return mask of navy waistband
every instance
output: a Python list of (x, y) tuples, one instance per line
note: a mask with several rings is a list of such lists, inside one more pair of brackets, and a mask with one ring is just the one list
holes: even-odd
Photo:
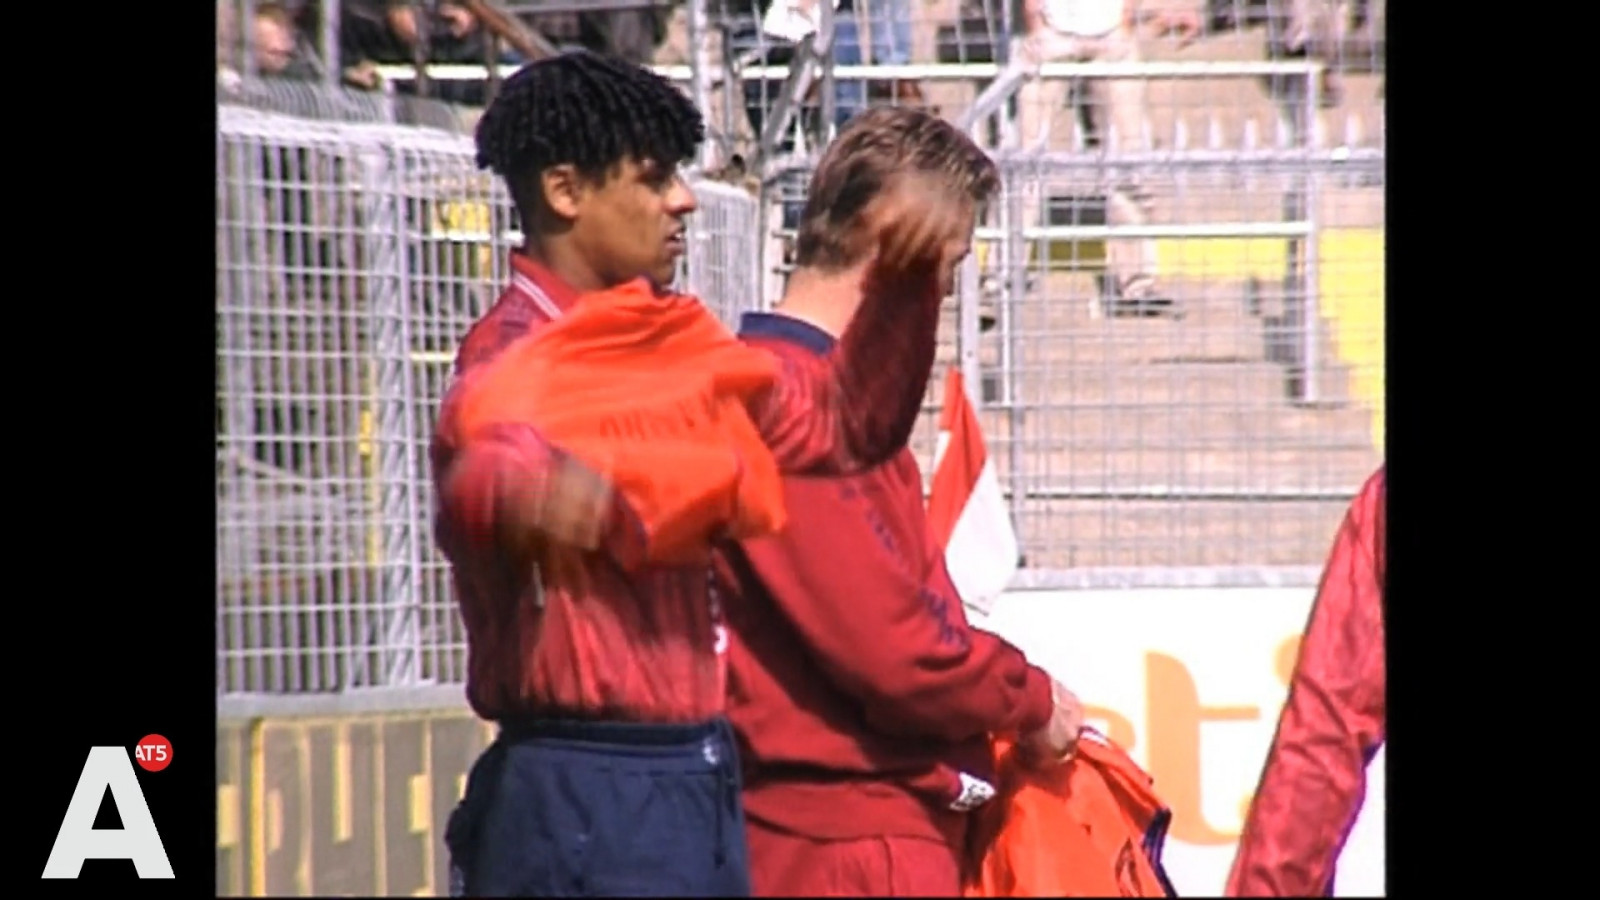
[(503, 719), (500, 724), (502, 732), (508, 739), (521, 740), (542, 738), (624, 746), (666, 746), (694, 744), (711, 737), (731, 740), (731, 729), (725, 719), (717, 718), (697, 723), (642, 723), (544, 718)]

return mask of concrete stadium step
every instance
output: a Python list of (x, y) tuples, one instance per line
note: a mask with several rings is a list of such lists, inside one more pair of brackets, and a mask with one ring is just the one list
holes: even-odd
[[(1189, 134), (1189, 146), (1208, 146), (1209, 119), (1217, 118), (1225, 146), (1243, 146), (1247, 122), (1254, 122), (1257, 135), (1264, 145), (1275, 140), (1279, 112), (1260, 78), (1229, 78), (1207, 79), (1155, 79), (1148, 82), (1147, 99), (1152, 132), (1161, 146), (1170, 146), (1176, 119), (1183, 119)], [(1372, 145), (1382, 142), (1384, 100), (1377, 95), (1383, 76), (1370, 73), (1348, 73), (1342, 76), (1343, 96), (1336, 107), (1318, 111), (1324, 146), (1339, 146), (1350, 136), (1357, 145)], [(1168, 41), (1145, 41), (1143, 47), (1147, 60), (1252, 61), (1266, 59), (1265, 30), (1257, 28), (1208, 36), (1181, 50)]]
[[(1135, 350), (1124, 349), (1119, 357), (1106, 347), (1068, 347), (1062, 350), (1061, 359), (1052, 360), (1043, 349), (1019, 354), (1011, 376), (1014, 380), (1011, 395), (1027, 406), (1050, 405), (1066, 408), (1098, 405), (1171, 407), (1177, 404), (1207, 404), (1238, 409), (1260, 407), (1290, 410), (1305, 403), (1301, 369), (1274, 362), (1231, 358), (1208, 359), (1191, 357), (1172, 362), (1149, 362)], [(1316, 370), (1314, 405), (1323, 408), (1349, 408), (1355, 405), (1351, 369), (1342, 363), (1324, 361)], [(980, 382), (973, 390), (987, 402), (997, 402), (1004, 397), (1004, 374), (991, 347), (980, 353)], [(937, 365), (939, 375), (957, 360), (952, 352)]]
[[(1247, 278), (1209, 278), (1169, 274), (1157, 278), (1156, 295), (1176, 302), (1183, 311), (1183, 321), (1189, 325), (1214, 326), (1249, 324), (1251, 308), (1263, 294), (1278, 295), (1284, 291), (1281, 287), (1268, 287)], [(1102, 288), (1093, 272), (1048, 271), (1033, 280), (1032, 289), (1015, 304), (1019, 324), (1052, 328), (1071, 327), (1110, 321), (1097, 315), (1102, 299)]]
[[(1082, 328), (1018, 328), (1015, 353), (1024, 364), (1062, 366), (1169, 364), (1212, 364), (1267, 362), (1269, 349), (1259, 322), (1243, 319), (1235, 324), (1213, 325), (1187, 320), (1122, 318), (1091, 321)], [(994, 344), (997, 357), (1002, 338), (995, 334), (988, 342)]]
[(1017, 522), (1027, 566), (1040, 568), (1186, 566), (1323, 565), (1349, 501), (1347, 497), (1308, 501), (1131, 501), (1112, 503), (1093, 501), (1026, 501)]
[[(1134, 363), (1158, 361), (1262, 361), (1268, 357), (1260, 319), (1247, 313), (1244, 285), (1177, 284), (1163, 294), (1176, 298), (1184, 318), (1165, 316), (1133, 317), (1105, 316), (1099, 307), (1098, 291), (1078, 290), (1065, 277), (1052, 277), (1050, 281), (1057, 289), (1043, 296), (1031, 295), (1014, 306), (1013, 325), (1020, 354), (1035, 360)], [(998, 349), (1001, 338), (997, 330), (981, 336), (987, 358), (989, 344)], [(951, 315), (949, 327), (954, 334), (955, 318)]]
[(1284, 367), (1268, 362), (1147, 364), (1132, 366), (1103, 366), (1046, 362), (1034, 364), (1026, 361), (1016, 369), (1014, 394), (1021, 402), (1032, 405), (1048, 404), (1059, 408), (1090, 403), (1115, 402), (1146, 405), (1169, 405), (1203, 403), (1228, 403), (1240, 406), (1259, 406), (1287, 400)]
[[(1043, 432), (1070, 442), (1095, 441), (1137, 442), (1157, 446), (1194, 442), (1230, 442), (1242, 448), (1285, 446), (1310, 447), (1370, 443), (1370, 415), (1365, 409), (1350, 407), (1325, 410), (1287, 408), (1281, 404), (1243, 405), (1232, 403), (1202, 403), (1175, 405), (1136, 405), (1108, 402), (1020, 411), (1018, 422), (1033, 423)], [(990, 406), (979, 409), (979, 421), (992, 442), (1007, 438), (1014, 416), (1004, 407)]]
[[(1353, 438), (1318, 440), (1314, 443), (1286, 440), (1243, 444), (1224, 438), (1189, 438), (1182, 441), (1158, 441), (1131, 434), (1112, 437), (1075, 435), (1061, 427), (1024, 426), (1021, 478), (1030, 490), (1044, 490), (1069, 496), (1097, 496), (1111, 490), (1121, 495), (1238, 491), (1267, 495), (1315, 490), (1355, 489), (1378, 466), (1380, 458), (1365, 435)], [(1009, 442), (990, 440), (989, 445), (1003, 480), (1010, 478)]]

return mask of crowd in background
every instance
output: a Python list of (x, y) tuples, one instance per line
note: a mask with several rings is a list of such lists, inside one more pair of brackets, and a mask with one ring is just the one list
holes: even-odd
[[(645, 64), (656, 61), (668, 36), (670, 22), (686, 0), (641, 0), (636, 4), (608, 3), (598, 9), (519, 13), (516, 3), (491, 3), (480, 0), (340, 0), (337, 23), (339, 80), (352, 88), (377, 89), (377, 66), (428, 63), (484, 65), (493, 54), (501, 63), (517, 65), (542, 50), (581, 47)], [(1079, 27), (1072, 23), (1118, 14), (1118, 7), (1137, 8), (1145, 26), (1153, 22), (1188, 41), (1205, 34), (1262, 28), (1269, 59), (1315, 57), (1331, 65), (1321, 94), (1328, 105), (1339, 102), (1341, 70), (1371, 71), (1381, 67), (1383, 0), (1144, 0), (1132, 5), (1124, 0), (1012, 0), (1014, 29), (1023, 40), (1039, 31), (1031, 5), (1057, 30)], [(249, 69), (263, 78), (325, 79), (329, 64), (323, 51), (323, 0), (257, 0), (248, 34), (237, 27), (248, 5), (242, 0), (218, 0), (218, 67), (235, 75)], [(915, 0), (835, 0), (834, 61), (838, 64), (900, 64), (934, 61), (915, 58), (911, 29), (919, 14)], [(792, 56), (792, 46), (763, 32), (760, 22), (771, 18), (774, 4), (814, 16), (817, 0), (709, 0), (711, 17), (727, 24), (734, 51), (746, 61), (782, 65)], [(1014, 41), (999, 31), (1001, 0), (961, 0), (951, 23), (940, 23), (939, 60), (1001, 61)], [(922, 91), (915, 81), (839, 84), (835, 108), (841, 121), (873, 102), (921, 103)], [(484, 82), (442, 79), (427, 86), (432, 97), (479, 107), (487, 100)], [(746, 101), (751, 108), (764, 107), (761, 83), (749, 83)], [(534, 42), (491, 37), (525, 29)], [(516, 22), (510, 30), (485, 20), (497, 15)], [(1292, 84), (1273, 84), (1274, 96), (1293, 90)], [(396, 84), (400, 92), (416, 91), (415, 82)], [(254, 67), (244, 63), (248, 45)]]
[[(527, 60), (540, 45), (518, 39), (516, 32), (533, 33), (542, 44), (557, 49), (580, 47), (648, 64), (665, 38), (672, 5), (644, 3), (629, 8), (508, 15), (521, 28), (498, 28), (487, 18), (500, 12), (496, 4), (455, 0), (343, 0), (338, 5), (338, 80), (348, 87), (373, 90), (380, 86), (378, 66), (414, 64), (420, 59), (432, 64), (485, 65), (492, 56), (502, 64), (517, 65)], [(325, 80), (329, 68), (323, 52), (323, 16), (320, 0), (256, 0), (252, 27), (247, 35), (236, 27), (245, 5), (241, 0), (218, 0), (218, 67), (236, 74), (245, 71), (246, 41), (251, 45), (255, 77), (312, 80)], [(488, 99), (483, 81), (442, 80), (428, 85), (430, 97), (469, 106), (482, 106)], [(414, 82), (395, 85), (402, 94), (416, 91)]]
[[(1345, 71), (1381, 72), (1384, 0), (1014, 0), (1007, 16), (1000, 0), (963, 0), (938, 7), (950, 21), (928, 21), (934, 5), (920, 0), (834, 0), (832, 56), (835, 65), (902, 65), (927, 62), (994, 62), (1002, 69), (970, 105), (979, 110), (1017, 91), (1016, 139), (1025, 147), (1060, 149), (1064, 110), (1078, 119), (1077, 134), (1090, 144), (1137, 151), (1128, 138), (1143, 139), (1150, 112), (1146, 79), (1086, 79), (1082, 84), (1028, 78), (1039, 63), (1126, 63), (1143, 61), (1158, 42), (1187, 46), (1204, 37), (1260, 28), (1266, 58), (1288, 60), (1310, 57), (1327, 63), (1318, 92), (1322, 107), (1340, 104)], [(324, 28), (324, 0), (218, 0), (218, 52), (224, 80), (244, 77), (334, 82), (365, 92), (384, 88), (379, 67), (412, 68), (422, 63), (484, 66), (493, 61), (511, 67), (566, 48), (584, 48), (641, 64), (688, 61), (683, 22), (685, 0), (537, 5), (485, 0), (339, 0), (335, 29)], [(787, 66), (803, 41), (821, 22), (820, 0), (706, 0), (713, 33), (728, 42), (726, 56), (740, 65)], [(832, 122), (826, 122), (818, 83), (801, 99), (797, 129), (784, 127), (767, 150), (788, 153), (800, 133), (823, 136), (872, 104), (928, 106), (924, 86), (912, 78), (834, 79)], [(1158, 278), (1154, 240), (1121, 238), (1108, 243), (1103, 298), (1109, 314), (1177, 314), (1178, 304)], [(494, 85), (488, 78), (411, 78), (396, 78), (393, 91), (481, 109)], [(1109, 189), (1103, 201), (1105, 224), (1137, 227), (1152, 222), (1154, 194), (1131, 176)], [(750, 138), (762, 136), (785, 85), (779, 80), (745, 80), (742, 109)], [(1286, 111), (1304, 109), (1306, 78), (1271, 75), (1263, 80), (1266, 94)], [(741, 126), (730, 122), (720, 171), (731, 180), (743, 180), (743, 158), (735, 152)], [(795, 184), (783, 203), (786, 227), (794, 227), (803, 190)], [(926, 59), (925, 32), (930, 25), (937, 30), (932, 59)], [(1024, 217), (1039, 220), (1042, 210), (1029, 206)], [(248, 16), (253, 27), (241, 30), (237, 23)], [(334, 42), (336, 55), (320, 52)]]

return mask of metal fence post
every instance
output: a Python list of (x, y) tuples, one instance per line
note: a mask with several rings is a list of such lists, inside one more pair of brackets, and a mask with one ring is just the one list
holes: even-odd
[(1317, 123), (1321, 92), (1321, 72), (1313, 68), (1306, 76), (1307, 86), (1303, 112), (1304, 118), (1299, 136), (1306, 164), (1302, 184), (1303, 207), (1302, 216), (1307, 225), (1301, 269), (1304, 324), (1303, 375), (1301, 398), (1306, 404), (1316, 404), (1321, 400), (1320, 383), (1322, 322), (1321, 324), (1318, 267), (1320, 251), (1318, 225), (1318, 174), (1310, 164), (1316, 151)]
[(1320, 89), (1320, 74), (1313, 67), (1304, 74), (1305, 89), (1298, 104), (1285, 103), (1281, 112), (1288, 131), (1289, 145), (1299, 151), (1306, 165), (1290, 177), (1284, 203), (1284, 220), (1289, 223), (1304, 223), (1309, 227), (1306, 236), (1289, 240), (1285, 275), (1286, 323), (1295, 348), (1291, 355), (1289, 376), (1295, 400), (1308, 405), (1319, 402), (1318, 384), (1320, 363), (1320, 314), (1318, 306), (1317, 259), (1318, 254), (1315, 203), (1317, 175), (1310, 163), (1313, 158)]
[(408, 303), (410, 287), (404, 204), (399, 201), (406, 174), (396, 151), (368, 145), (361, 155), (370, 335), (370, 358), (374, 468), (380, 597), (380, 637), (381, 684), (389, 687), (415, 685), (420, 679), (420, 639), (419, 614), (416, 492), (413, 485), (417, 468), (409, 413), (412, 394)]
[(1026, 293), (1028, 275), (1026, 271), (1028, 244), (1023, 231), (1025, 202), (1021, 190), (1026, 184), (1018, 165), (1003, 165), (1001, 178), (1003, 201), (1000, 205), (1000, 227), (1003, 239), (1005, 273), (997, 317), (997, 328), (1000, 340), (1000, 401), (1006, 410), (1009, 428), (1008, 451), (1009, 505), (1013, 522), (1020, 522), (1026, 491), (1023, 458), (1023, 412), (1017, 398), (1017, 350), (1014, 323), (1015, 308)]
[(325, 83), (331, 88), (342, 84), (342, 60), (340, 46), (340, 0), (323, 0), (321, 29), (323, 61), (325, 68), (324, 77)]
[[(836, 101), (836, 82), (834, 70), (835, 11), (831, 2), (822, 2), (818, 5), (819, 19), (819, 34), (825, 36), (820, 60), (821, 70), (820, 76), (821, 142), (819, 150), (830, 142), (835, 133)], [(803, 96), (796, 96), (796, 103), (803, 103)]]
[(977, 261), (970, 255), (961, 266), (957, 295), (958, 305), (958, 330), (957, 341), (958, 363), (971, 400), (975, 408), (981, 403), (981, 373), (979, 353), (981, 284)]
[[(695, 108), (708, 114), (711, 109), (711, 86), (709, 31), (706, 0), (691, 0), (687, 5), (687, 37), (689, 48), (689, 63), (691, 72), (690, 95)], [(709, 138), (702, 142), (697, 152), (697, 164), (703, 170), (709, 169), (716, 164), (716, 142)]]
[[(218, 273), (218, 401), (223, 405), (219, 452), (218, 513), (218, 646), (237, 649), (245, 646), (243, 596), (227, 594), (227, 576), (240, 583), (260, 562), (255, 557), (263, 546), (259, 498), (254, 480), (236, 472), (235, 456), (247, 453), (254, 441), (255, 421), (249, 398), (255, 395), (249, 353), (251, 325), (250, 300), (267, 294), (256, 285), (265, 275), (246, 272), (241, 263), (266, 248), (252, 248), (249, 224), (256, 212), (249, 186), (258, 182), (249, 175), (257, 158), (219, 128), (217, 139), (218, 213), (228, 219), (217, 231)], [(219, 688), (238, 690), (259, 682), (237, 655), (226, 666), (219, 655)]]

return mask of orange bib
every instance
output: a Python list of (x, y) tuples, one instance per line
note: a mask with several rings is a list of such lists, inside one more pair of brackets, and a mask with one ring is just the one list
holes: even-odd
[(995, 741), (1000, 786), (997, 796), (981, 810), (971, 836), (965, 895), (971, 897), (1176, 897), (1160, 865), (1160, 852), (1171, 813), (1153, 793), (1150, 778), (1126, 754), (1098, 733), (1086, 728), (1075, 759), (1050, 771), (1038, 772), (1023, 768), (1007, 742)]
[(703, 561), (713, 532), (723, 530), (736, 539), (780, 530), (785, 520), (777, 465), (746, 411), (748, 401), (775, 383), (779, 365), (771, 355), (743, 344), (695, 299), (674, 295), (657, 295), (643, 280), (584, 296), (561, 318), (510, 345), (502, 354), (471, 373), (461, 382), (460, 436), (468, 439), (492, 424), (532, 424), (548, 440), (609, 477), (644, 525), (649, 562), (667, 564)]

